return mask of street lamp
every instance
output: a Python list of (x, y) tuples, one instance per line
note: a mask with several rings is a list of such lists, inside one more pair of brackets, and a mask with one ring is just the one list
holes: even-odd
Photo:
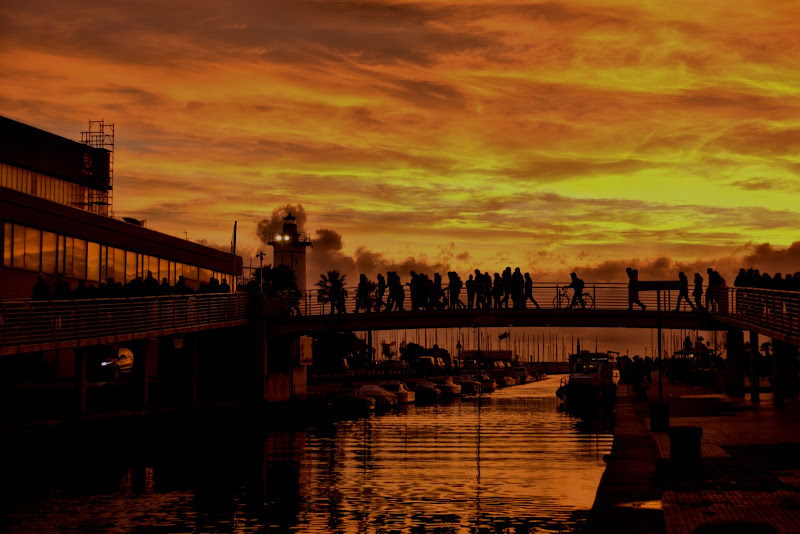
[(255, 255), (259, 258), (260, 262), (259, 279), (260, 289), (260, 293), (263, 294), (263, 258), (266, 254), (262, 251)]

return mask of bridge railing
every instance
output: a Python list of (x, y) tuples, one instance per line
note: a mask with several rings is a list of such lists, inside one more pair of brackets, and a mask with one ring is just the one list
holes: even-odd
[(212, 326), (217, 324), (247, 319), (247, 294), (200, 294), (123, 298), (36, 301), (32, 300), (5, 300), (0, 302), (0, 346), (33, 345), (62, 341), (154, 332), (192, 327)]
[(775, 290), (753, 288), (727, 287), (711, 291), (708, 306), (710, 312), (734, 319), (740, 324), (751, 325), (754, 330), (764, 330), (796, 337), (800, 336), (800, 292), (794, 291)]
[[(327, 292), (320, 293), (318, 289), (313, 289), (302, 292), (286, 293), (282, 296), (281, 305), (283, 313), (289, 315), (314, 316), (341, 313), (362, 313), (379, 311), (383, 313), (398, 313), (398, 311), (387, 312), (386, 305), (389, 294), (388, 288), (380, 298), (374, 291), (365, 302), (357, 301), (357, 287), (348, 286), (344, 288), (345, 297), (340, 307), (334, 306)], [(629, 307), (628, 283), (587, 283), (583, 291), (588, 309), (623, 310)], [(570, 304), (573, 290), (569, 288), (565, 294), (562, 289), (568, 282), (535, 283), (532, 293), (533, 298), (542, 309), (565, 309)], [(450, 294), (445, 286), (442, 292), (448, 302), (437, 307), (421, 308), (430, 310), (435, 309), (458, 311), (469, 308), (467, 293), (463, 288), (458, 299), (465, 308), (458, 306), (451, 308), (449, 304)], [(677, 306), (678, 290), (665, 290), (660, 293), (662, 311), (675, 310)], [(639, 291), (639, 298), (648, 311), (655, 311), (657, 307), (657, 291)], [(409, 311), (413, 309), (408, 285), (404, 289), (403, 311)], [(683, 300), (678, 308), (683, 311), (691, 311), (690, 306)], [(529, 300), (521, 305), (528, 309), (535, 308), (534, 304)], [(508, 298), (508, 309), (513, 309), (513, 298)], [(519, 302), (524, 302), (524, 294), (518, 297)], [(634, 310), (640, 310), (639, 304), (633, 304)], [(507, 309), (504, 302), (500, 309)], [(493, 310), (493, 303), (486, 309)]]

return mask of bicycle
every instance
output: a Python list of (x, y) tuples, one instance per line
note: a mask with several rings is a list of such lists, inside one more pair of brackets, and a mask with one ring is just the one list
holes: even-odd
[[(553, 305), (555, 309), (566, 309), (572, 301), (572, 295), (568, 290), (567, 286), (562, 287), (557, 287), (557, 293), (553, 300)], [(581, 294), (586, 307), (591, 309), (594, 307), (593, 298), (590, 293), (585, 292)]]

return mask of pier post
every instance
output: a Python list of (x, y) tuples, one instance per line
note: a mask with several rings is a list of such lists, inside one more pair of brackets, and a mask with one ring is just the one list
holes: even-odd
[(198, 399), (198, 342), (197, 335), (188, 336), (184, 341), (190, 361), (190, 400), (195, 403)]
[(250, 362), (248, 366), (253, 376), (252, 388), (254, 400), (279, 401), (291, 400), (293, 375), (290, 348), (286, 339), (273, 339), (270, 332), (269, 323), (271, 319), (280, 315), (280, 299), (266, 297), (259, 300), (256, 306), (258, 312), (253, 315), (248, 326), (248, 340), (246, 346), (246, 357)]
[(256, 318), (252, 319), (248, 327), (248, 336), (246, 346), (246, 357), (249, 363), (247, 367), (249, 368), (252, 379), (250, 383), (251, 395), (254, 400), (263, 400), (267, 398), (268, 350), (266, 320), (260, 313)]
[(149, 406), (149, 387), (150, 367), (156, 363), (158, 358), (159, 342), (158, 338), (148, 338), (144, 344), (144, 349), (139, 357), (140, 363), (138, 371), (139, 373), (139, 404), (141, 409), (147, 409)]
[(84, 415), (87, 410), (87, 394), (86, 353), (85, 349), (76, 348), (74, 351), (75, 384), (76, 398), (76, 407), (78, 414)]
[(758, 333), (750, 330), (749, 335), (750, 351), (749, 355), (750, 363), (750, 372), (749, 374), (751, 387), (750, 396), (752, 402), (758, 402), (760, 398), (759, 382), (760, 382), (758, 363), (759, 362), (758, 341)]
[(775, 405), (779, 406), (783, 405), (784, 399), (791, 395), (797, 394), (794, 388), (796, 388), (798, 349), (790, 344), (773, 338), (772, 342), (773, 348), (773, 400)]
[(745, 392), (744, 381), (745, 366), (744, 355), (744, 335), (742, 329), (730, 328), (727, 333), (727, 389), (726, 393), (733, 396), (744, 396)]

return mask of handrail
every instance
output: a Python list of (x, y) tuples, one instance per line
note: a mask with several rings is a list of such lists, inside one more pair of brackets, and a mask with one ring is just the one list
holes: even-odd
[[(200, 328), (247, 320), (252, 313), (247, 299), (256, 295), (239, 294), (210, 294), (94, 299), (37, 301), (26, 299), (0, 301), (0, 347), (19, 345), (38, 345), (55, 342), (161, 332), (186, 328)], [(765, 332), (800, 338), (800, 292), (749, 288), (723, 288), (714, 288), (703, 302), (711, 314), (723, 321)], [(283, 315), (319, 316), (331, 314), (331, 302), (319, 301), (317, 289), (304, 292), (285, 293), (279, 301)], [(591, 310), (625, 310), (629, 308), (627, 284), (621, 283), (586, 284), (584, 292), (592, 296)], [(534, 284), (533, 297), (543, 309), (559, 309), (558, 302), (553, 302), (562, 284)], [(675, 311), (678, 291), (660, 291), (662, 311)], [(648, 313), (657, 309), (657, 291), (640, 291), (639, 296)], [(386, 293), (378, 307), (377, 296), (373, 294), (368, 301), (369, 312), (362, 310), (358, 313), (373, 313), (379, 308), (382, 314), (403, 313), (403, 311), (385, 311)], [(356, 288), (346, 287), (348, 297), (344, 300), (344, 313), (353, 314), (356, 308)], [(407, 290), (403, 310), (411, 310)], [(501, 312), (506, 309), (503, 304), (501, 309), (485, 309), (488, 314)], [(678, 309), (684, 312), (692, 310), (683, 301)], [(456, 312), (460, 310), (442, 306), (443, 311)], [(526, 308), (534, 313), (532, 304), (529, 300)], [(513, 299), (509, 299), (509, 310), (513, 310)], [(461, 296), (466, 299), (466, 291), (461, 291)]]
[(199, 294), (143, 297), (67, 300), (35, 300), (25, 299), (0, 301), (0, 346), (29, 345), (131, 334), (143, 334), (195, 327), (213, 327), (218, 324), (244, 320), (248, 317), (247, 294)]
[[(285, 315), (306, 316), (317, 316), (341, 313), (370, 313), (378, 311), (385, 314), (389, 290), (379, 299), (375, 292), (371, 293), (365, 303), (357, 302), (357, 287), (347, 286), (344, 289), (346, 296), (342, 304), (337, 310), (326, 297), (320, 300), (318, 288), (300, 292), (284, 292), (281, 296), (281, 310)], [(624, 310), (629, 308), (629, 292), (627, 283), (586, 283), (582, 294), (589, 295), (586, 309)], [(549, 282), (533, 284), (532, 297), (542, 309), (565, 309), (571, 301), (559, 300), (559, 290), (565, 286), (566, 282)], [(660, 294), (662, 311), (675, 310), (679, 292), (675, 290), (662, 290)], [(648, 311), (655, 311), (658, 306), (657, 296), (658, 292), (641, 290), (638, 297)], [(408, 311), (413, 309), (408, 285), (405, 285), (402, 311)], [(459, 299), (466, 309), (470, 309), (466, 290), (461, 289)], [(457, 310), (461, 307), (451, 308), (449, 304), (419, 309)], [(680, 311), (692, 311), (684, 300), (680, 305)], [(535, 308), (529, 299), (522, 307), (529, 309)], [(447, 286), (443, 285), (441, 294), (450, 297)], [(507, 308), (513, 309), (513, 298), (509, 298)], [(491, 305), (483, 309), (490, 313), (496, 309)], [(518, 297), (518, 302), (524, 302), (524, 293)], [(641, 309), (637, 304), (633, 304), (635, 310)], [(500, 309), (507, 309), (504, 301)], [(568, 289), (570, 296), (574, 290)], [(400, 311), (395, 308), (393, 312)]]
[(736, 287), (725, 287), (712, 290), (709, 311), (721, 317), (723, 321), (727, 319), (754, 330), (787, 336), (796, 338), (800, 337), (800, 292), (794, 291)]

